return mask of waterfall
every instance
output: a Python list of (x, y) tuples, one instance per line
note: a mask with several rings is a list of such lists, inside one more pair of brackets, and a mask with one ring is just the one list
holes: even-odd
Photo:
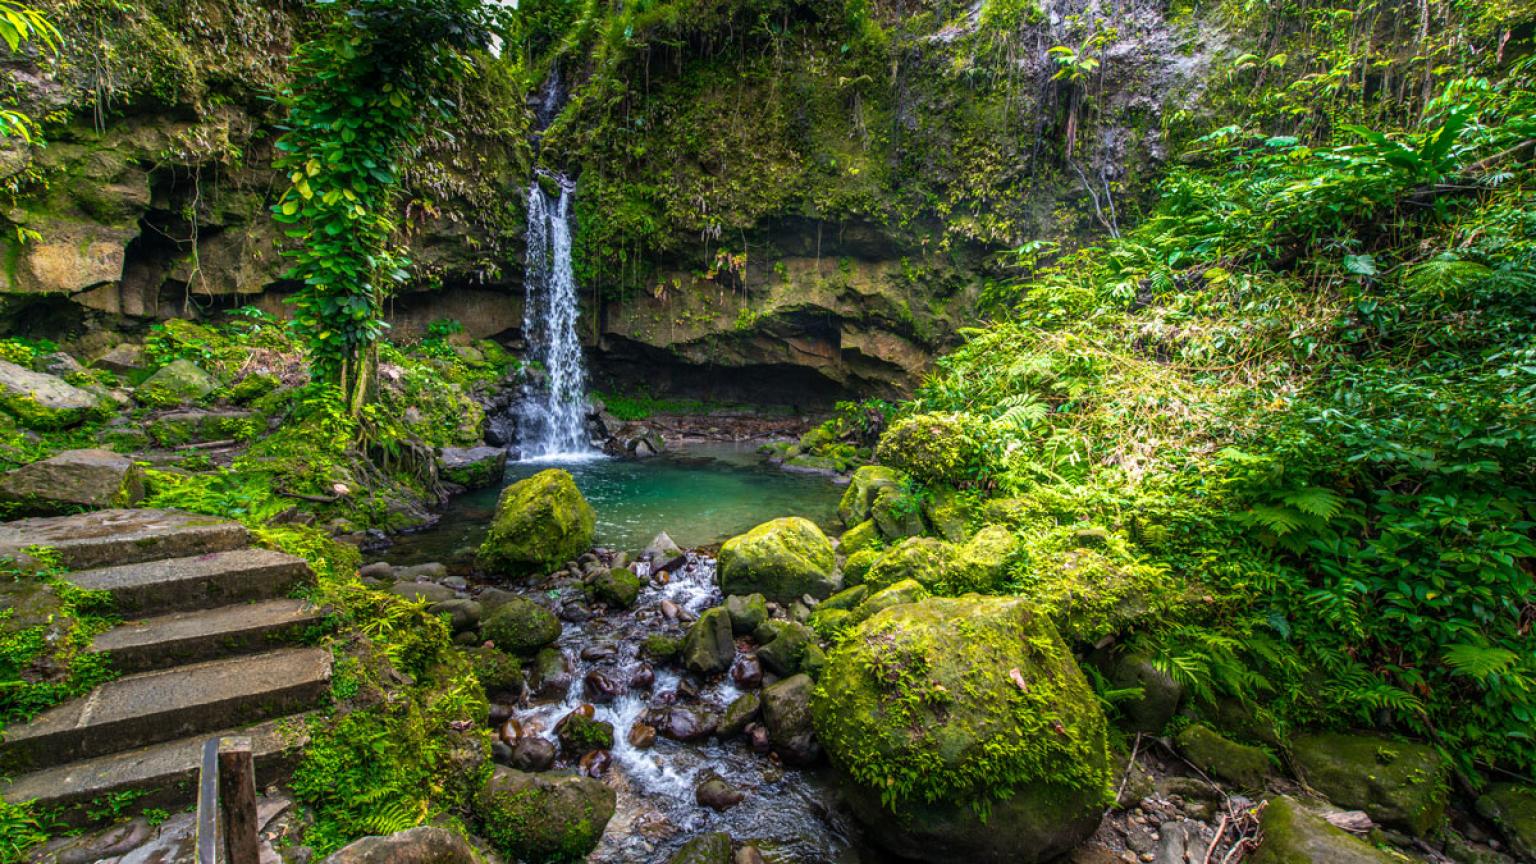
[(570, 209), (572, 188), (562, 181), (559, 198), (552, 201), (535, 178), (529, 189), (527, 214), (524, 331), (530, 359), (540, 361), (546, 373), (542, 382), (528, 384), (519, 425), (523, 459), (590, 453), (591, 449), (586, 428), (585, 373), (581, 348), (577, 335), (577, 290), (571, 260)]

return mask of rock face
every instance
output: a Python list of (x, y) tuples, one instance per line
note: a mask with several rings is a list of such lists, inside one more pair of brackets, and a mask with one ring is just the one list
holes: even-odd
[(5, 361), (0, 361), (0, 407), (18, 419), (23, 425), (40, 429), (57, 429), (79, 424), (98, 409), (98, 399), (94, 394), (74, 386), (55, 376), (32, 371)]
[(787, 517), (765, 523), (744, 534), (727, 540), (721, 549), (718, 563), (721, 588), (728, 595), (763, 594), (767, 599), (787, 603), (807, 594), (822, 599), (838, 590), (838, 582), (834, 573), (835, 555), (830, 541), (814, 523), (799, 517)]
[(508, 454), (505, 448), (495, 447), (480, 447), (468, 448), (446, 447), (441, 450), (440, 460), (442, 477), (446, 480), (469, 489), (474, 489), (494, 485), (501, 480), (507, 464)]
[[(953, 599), (933, 598), (884, 609), (847, 634), (830, 655), (810, 704), (818, 738), (836, 767), (849, 777), (850, 802), (877, 841), (897, 856), (920, 861), (989, 864), (1046, 862), (1068, 851), (1096, 829), (1106, 797), (1110, 773), (1104, 716), (1092, 691), (1048, 619), (1017, 598), (967, 597)], [(991, 817), (983, 824), (975, 807), (986, 802)]]
[(1264, 841), (1250, 860), (1254, 864), (1388, 864), (1402, 859), (1382, 851), (1330, 824), (1326, 820), (1307, 811), (1294, 798), (1279, 796), (1269, 800), (1261, 820)]
[(1378, 823), (1424, 837), (1443, 821), (1449, 790), (1449, 771), (1442, 757), (1429, 745), (1406, 742), (1358, 732), (1298, 735), (1292, 741), (1292, 758), (1304, 780), (1338, 806), (1366, 811)]
[(442, 828), (423, 826), (385, 836), (370, 836), (351, 843), (324, 859), (324, 864), (475, 864), (479, 859), (470, 845), (460, 834)]
[(101, 509), (133, 506), (145, 496), (142, 471), (127, 457), (105, 450), (87, 449), (66, 451), (48, 459), (22, 466), (0, 477), (0, 500), (14, 504), (25, 515), (61, 514), (82, 509)]
[(479, 550), (478, 563), (487, 570), (511, 576), (521, 576), (553, 568), (564, 562), (575, 558), (591, 546), (595, 527), (595, 513), (577, 488), (570, 473), (557, 469), (550, 469), (507, 487), (501, 494), (495, 517)]
[(1476, 802), (1477, 812), (1491, 821), (1499, 828), (1514, 851), (1529, 860), (1536, 860), (1536, 788), (1504, 784), (1493, 784)]
[(476, 811), (482, 835), (509, 859), (532, 861), (579, 860), (595, 847), (615, 810), (616, 794), (599, 780), (573, 775), (531, 774), (498, 766), (478, 797)]

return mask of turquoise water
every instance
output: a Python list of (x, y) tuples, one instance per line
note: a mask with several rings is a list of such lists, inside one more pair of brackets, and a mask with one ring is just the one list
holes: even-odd
[[(598, 458), (576, 461), (549, 460), (508, 465), (507, 484), (554, 466), (569, 471), (597, 514), (596, 545), (638, 552), (660, 531), (665, 531), (681, 546), (692, 548), (714, 545), (769, 519), (792, 515), (806, 517), (830, 530), (842, 489), (826, 477), (786, 473), (763, 462), (752, 444), (700, 444), (684, 447), (652, 459), (636, 461)], [(383, 557), (398, 563), (462, 559), (478, 545), (493, 514), (500, 489), (490, 488), (463, 495), (450, 503), (437, 527), (401, 538)]]

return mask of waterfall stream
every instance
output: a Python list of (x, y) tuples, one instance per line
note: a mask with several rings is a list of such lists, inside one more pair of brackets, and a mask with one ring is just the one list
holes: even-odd
[(571, 260), (570, 212), (572, 191), (570, 185), (562, 180), (559, 198), (552, 200), (536, 179), (529, 186), (527, 214), (524, 331), (529, 347), (528, 358), (542, 364), (545, 375), (528, 384), (519, 423), (523, 459), (540, 459), (589, 454), (591, 450), (586, 429), (585, 368), (576, 326), (578, 314), (577, 291)]

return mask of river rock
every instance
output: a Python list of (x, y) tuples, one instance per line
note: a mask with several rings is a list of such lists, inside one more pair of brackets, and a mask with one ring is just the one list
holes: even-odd
[(661, 573), (670, 572), (687, 564), (686, 554), (665, 531), (656, 536), (640, 555), (641, 559), (649, 563), (652, 573)]
[(853, 609), (845, 623), (845, 628), (856, 626), (884, 610), (896, 606), (919, 602), (928, 598), (930, 594), (926, 588), (915, 580), (903, 580), (875, 592)]
[(588, 672), (583, 679), (584, 687), (583, 691), (586, 699), (590, 702), (601, 704), (610, 703), (628, 690), (628, 683), (605, 670), (595, 669)]
[(648, 749), (654, 745), (657, 734), (657, 728), (646, 723), (638, 722), (632, 725), (626, 737), (629, 744), (636, 749)]
[(722, 546), (718, 560), (720, 586), (727, 595), (761, 593), (768, 599), (788, 604), (805, 593), (817, 598), (827, 597), (840, 588), (835, 572), (835, 556), (832, 544), (813, 522), (799, 517), (787, 517), (761, 524), (745, 534), (727, 540)]
[(761, 706), (761, 698), (756, 692), (748, 692), (739, 696), (728, 705), (720, 721), (716, 732), (722, 739), (734, 737), (744, 732), (748, 724), (758, 719)]
[(541, 699), (551, 700), (564, 699), (574, 681), (574, 673), (570, 662), (558, 648), (550, 647), (541, 650), (535, 655), (532, 666), (531, 685), (535, 696)]
[(135, 398), (143, 404), (151, 406), (165, 406), (200, 400), (208, 396), (219, 387), (218, 382), (211, 374), (185, 358), (175, 360), (158, 370), (135, 389)]
[(716, 832), (695, 837), (686, 843), (668, 859), (667, 864), (732, 864), (731, 853), (731, 841), (729, 835), (721, 832)]
[(697, 786), (695, 792), (696, 803), (722, 813), (745, 800), (745, 793), (717, 775), (710, 775)]
[(498, 649), (492, 647), (479, 646), (466, 649), (465, 654), (470, 663), (473, 673), (490, 699), (505, 698), (514, 699), (521, 693), (523, 686), (522, 668), (518, 660)]
[(434, 603), (427, 608), (428, 614), (447, 616), (452, 632), (457, 633), (478, 629), (482, 614), (482, 606), (473, 600), (455, 598)]
[(483, 620), (481, 627), (482, 635), (497, 647), (512, 654), (531, 656), (558, 639), (562, 631), (559, 619), (547, 609), (525, 598), (516, 598), (498, 607)]
[(595, 528), (595, 513), (577, 488), (570, 473), (557, 469), (550, 469), (508, 486), (501, 494), (494, 519), (476, 557), (480, 566), (488, 571), (513, 576), (523, 576), (551, 570), (586, 551), (591, 545)]
[(1269, 798), (1260, 821), (1264, 841), (1249, 860), (1253, 864), (1386, 864), (1402, 861), (1400, 857), (1382, 851), (1336, 827), (1323, 818), (1305, 810), (1295, 799), (1287, 796)]
[(735, 647), (729, 615), (724, 608), (716, 607), (705, 611), (689, 629), (684, 640), (682, 651), (683, 664), (689, 670), (699, 674), (708, 675), (726, 671), (730, 666), (735, 655)]
[(0, 361), (0, 406), (25, 426), (38, 429), (60, 429), (73, 426), (103, 411), (98, 397), (55, 376), (33, 371), (6, 361)]
[(1497, 783), (1489, 786), (1486, 792), (1476, 800), (1476, 811), (1496, 826), (1504, 836), (1513, 852), (1530, 861), (1536, 861), (1536, 787), (1522, 786), (1506, 783)]
[(738, 635), (752, 634), (768, 617), (767, 599), (761, 594), (745, 595), (733, 595), (726, 597), (724, 605), (730, 617), (733, 632)]
[(648, 663), (641, 663), (630, 672), (628, 683), (630, 688), (645, 691), (651, 690), (655, 683), (655, 669)]
[(145, 496), (143, 473), (130, 458), (106, 450), (82, 449), (66, 451), (44, 460), (24, 465), (0, 477), (0, 500), (15, 505), (19, 515), (56, 515), (76, 512), (81, 509), (131, 508)]
[(645, 722), (655, 728), (659, 734), (672, 740), (687, 742), (703, 740), (713, 734), (718, 727), (718, 718), (714, 713), (699, 705), (674, 705), (653, 707), (647, 711)]
[(767, 864), (766, 860), (761, 852), (754, 846), (747, 845), (737, 850), (733, 860), (733, 864)]
[(523, 736), (511, 748), (509, 764), (516, 769), (531, 772), (540, 772), (549, 770), (554, 764), (557, 754), (556, 745), (545, 738), (535, 736)]
[(477, 864), (479, 857), (460, 833), (443, 828), (428, 826), (422, 826), (384, 836), (368, 836), (353, 842), (324, 859), (324, 864)]
[[(1096, 697), (1051, 622), (1021, 598), (972, 596), (930, 599), (888, 607), (849, 632), (831, 652), (810, 705), (818, 740), (848, 781), (844, 786), (855, 815), (871, 829), (871, 838), (898, 856), (920, 861), (983, 864), (1039, 864), (1065, 854), (1093, 833), (1099, 822), (1111, 771), (1106, 742), (1106, 722)], [(892, 789), (891, 777), (907, 777), (906, 789)], [(774, 715), (765, 690), (765, 713), (772, 724)], [(985, 822), (977, 813), (982, 806), (991, 812)], [(1006, 787), (995, 782), (1000, 775), (1011, 778)]]
[(754, 654), (744, 654), (739, 656), (732, 665), (730, 672), (733, 683), (738, 687), (744, 689), (755, 689), (761, 686), (763, 678), (762, 665)]
[(613, 609), (627, 609), (633, 607), (643, 585), (642, 580), (632, 571), (626, 568), (615, 568), (598, 570), (589, 580), (587, 586), (593, 598)]
[(763, 688), (762, 693), (762, 709), (764, 720), (771, 737), (773, 750), (789, 765), (812, 765), (819, 759), (821, 749), (817, 741), (810, 706), (810, 700), (814, 682), (806, 674), (798, 674)]
[(1246, 790), (1262, 790), (1271, 763), (1266, 753), (1260, 748), (1231, 741), (1203, 724), (1193, 724), (1179, 733), (1174, 741), (1184, 756), (1203, 771)]
[(1428, 745), (1396, 740), (1354, 730), (1347, 733), (1301, 734), (1292, 739), (1292, 759), (1302, 780), (1340, 807), (1362, 810), (1378, 823), (1424, 838), (1444, 820), (1449, 790), (1449, 768), (1434, 748)]
[(578, 764), (580, 773), (586, 777), (599, 778), (605, 775), (612, 766), (612, 753), (607, 749), (590, 750), (580, 757)]
[(503, 447), (475, 447), (471, 448), (443, 447), (439, 456), (440, 476), (447, 481), (469, 489), (476, 489), (498, 484), (502, 480), (508, 459), (508, 451)]
[(590, 706), (584, 706), (568, 713), (557, 722), (554, 730), (562, 751), (569, 757), (578, 755), (596, 749), (612, 749), (614, 737), (614, 730), (611, 723), (594, 719), (590, 712)]
[(615, 810), (616, 798), (614, 791), (600, 781), (577, 775), (532, 774), (498, 766), (477, 797), (475, 809), (481, 835), (500, 853), (510, 859), (536, 861), (580, 859), (595, 848)]
[(765, 643), (755, 653), (763, 666), (780, 676), (790, 676), (801, 670), (801, 663), (809, 647), (815, 645), (815, 634), (809, 627), (795, 621), (769, 620), (758, 631), (758, 640)]
[(885, 487), (901, 487), (901, 477), (895, 470), (884, 466), (869, 465), (858, 468), (850, 477), (850, 482), (839, 503), (838, 514), (844, 525), (851, 528), (869, 519), (876, 494)]

